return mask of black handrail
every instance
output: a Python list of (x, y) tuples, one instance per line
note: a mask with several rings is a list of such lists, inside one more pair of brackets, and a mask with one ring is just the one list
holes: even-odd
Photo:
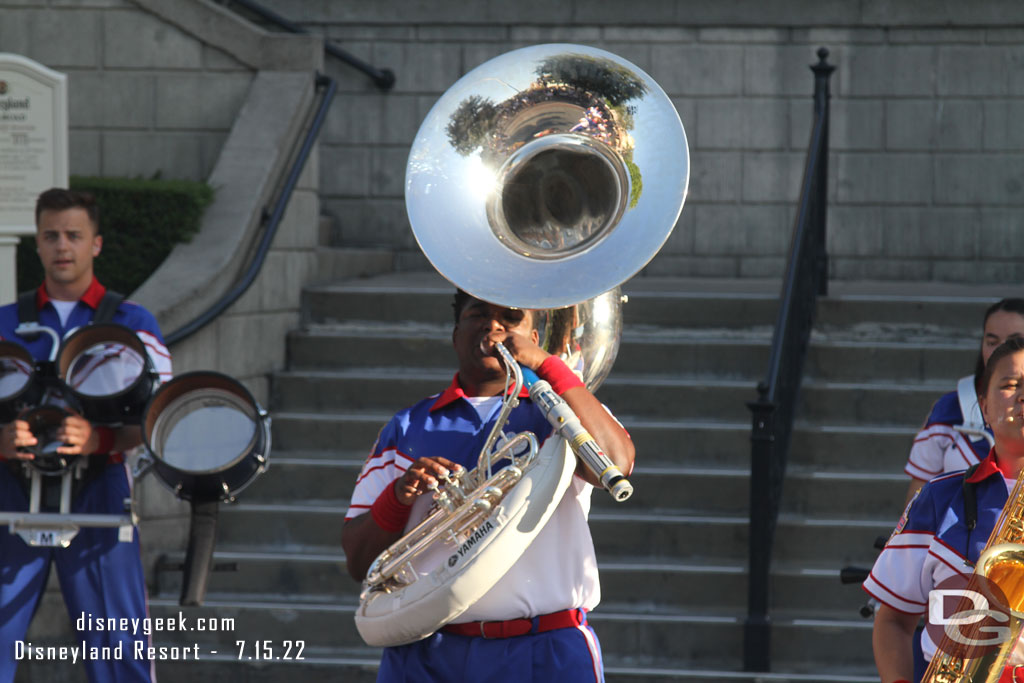
[(318, 74), (315, 81), (315, 87), (324, 90), (320, 103), (293, 162), (272, 210), (264, 210), (262, 218), (266, 225), (260, 242), (249, 266), (237, 284), (222, 296), (209, 308), (190, 322), (166, 336), (166, 344), (170, 346), (186, 338), (208, 324), (242, 296), (255, 280), (264, 262), (295, 187), (326, 118), (326, 114), (335, 95), (338, 84), (328, 76)]
[[(369, 76), (380, 90), (387, 91), (393, 87), (396, 79), (394, 72), (389, 69), (379, 69), (363, 61), (338, 47), (331, 41), (324, 39), (324, 49), (330, 55), (341, 60)], [(288, 32), (300, 34), (309, 34), (309, 31), (269, 9), (251, 0), (222, 0), (224, 5), (235, 4), (269, 22), (274, 24)]]
[(835, 67), (827, 63), (828, 50), (823, 47), (817, 51), (818, 63), (810, 67), (814, 73), (814, 119), (791, 246), (773, 339), (770, 364), (765, 381), (758, 385), (758, 399), (747, 404), (753, 415), (751, 442), (748, 611), (744, 631), (744, 668), (748, 671), (770, 672), (770, 564), (791, 432), (815, 310), (817, 297), (828, 294), (826, 238), (830, 79)]

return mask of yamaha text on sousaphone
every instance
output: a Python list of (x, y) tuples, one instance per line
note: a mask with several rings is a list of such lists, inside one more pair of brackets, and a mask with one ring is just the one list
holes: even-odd
[[(579, 45), (554, 44), (523, 48), (492, 59), (464, 76), (439, 99), (421, 126), (409, 156), (406, 179), (406, 207), (417, 242), (436, 269), (456, 286), (476, 297), (506, 307), (543, 309), (541, 335), (543, 348), (562, 357), (593, 391), (609, 372), (617, 351), (621, 322), (619, 285), (637, 273), (661, 248), (677, 221), (687, 190), (689, 167), (685, 131), (666, 93), (640, 68), (606, 51)], [(563, 438), (550, 438), (541, 449), (530, 432), (510, 437), (499, 434), (519, 391), (510, 393), (475, 470), (451, 477), (436, 495), (425, 518), (373, 561), (365, 581), (355, 619), (362, 638), (371, 645), (393, 646), (421, 639), (460, 616), (504, 575), (542, 528), (569, 484), (575, 462), (568, 445), (590, 468), (602, 468), (600, 448), (576, 428), (563, 428), (575, 418), (542, 381), (530, 393)], [(631, 489), (618, 471), (599, 477), (616, 499), (627, 498)], [(524, 381), (512, 357), (500, 347), (512, 384)]]

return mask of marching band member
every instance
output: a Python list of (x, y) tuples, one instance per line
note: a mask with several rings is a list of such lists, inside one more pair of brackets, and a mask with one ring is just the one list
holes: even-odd
[[(17, 663), (14, 651), (16, 640), (22, 642), (46, 585), (51, 563), (55, 564), (67, 609), (74, 622), (80, 613), (96, 617), (140, 620), (147, 617), (146, 593), (137, 528), (132, 529), (131, 539), (119, 539), (118, 528), (82, 528), (66, 548), (35, 547), (0, 527), (0, 683), (12, 683)], [(46, 278), (27, 304), (40, 325), (54, 329), (62, 339), (66, 332), (92, 322), (108, 292), (94, 277), (93, 264), (102, 247), (97, 205), (91, 195), (62, 189), (50, 189), (40, 195), (36, 204), (37, 250)], [(142, 443), (139, 426), (98, 427), (78, 415), (65, 418), (55, 437), (65, 444), (56, 452), (89, 458), (89, 464), (71, 508), (73, 513), (124, 514), (124, 500), (131, 497), (131, 477), (122, 453)], [(132, 656), (137, 638), (150, 645), (148, 635), (112, 630), (88, 630), (77, 635), (90, 648), (122, 648), (123, 658), (83, 658), (90, 681), (94, 683), (120, 683), (155, 680), (150, 661)], [(34, 457), (20, 450), (38, 444), (26, 421), (14, 420), (0, 429), (0, 511), (28, 511), (27, 478), (20, 472), (21, 462)], [(110, 322), (122, 324), (137, 332), (162, 379), (170, 378), (171, 359), (154, 317), (140, 305), (122, 299), (113, 310)], [(16, 341), (26, 347), (36, 360), (49, 359), (53, 339), (45, 333), (26, 340), (14, 332), (19, 324), (19, 305), (11, 304), (0, 308), (0, 339)]]
[[(978, 400), (983, 417), (992, 430), (996, 444), (981, 462), (968, 470), (939, 475), (924, 486), (909, 505), (862, 587), (882, 605), (876, 611), (873, 632), (873, 650), (882, 683), (913, 680), (912, 639), (919, 619), (927, 611), (930, 591), (943, 581), (957, 575), (968, 576), (985, 546), (1020, 472), (1024, 467), (1024, 338), (1012, 337), (991, 352), (978, 384)], [(937, 645), (925, 629), (922, 643), (924, 655), (928, 661), (935, 655)]]
[(1006, 298), (994, 304), (986, 310), (983, 322), (981, 345), (974, 373), (961, 379), (957, 391), (948, 393), (939, 398), (933, 406), (922, 428), (915, 437), (904, 471), (911, 477), (906, 502), (930, 479), (940, 474), (970, 467), (986, 456), (989, 449), (988, 441), (979, 433), (966, 435), (955, 428), (968, 425), (976, 429), (983, 429), (977, 409), (977, 383), (992, 352), (1008, 338), (1024, 336), (1024, 298)]
[[(362, 580), (374, 558), (403, 535), (414, 501), (449, 471), (474, 467), (481, 448), (494, 423), (505, 388), (505, 372), (500, 360), (492, 354), (494, 342), (502, 342), (521, 365), (535, 370), (568, 403), (614, 464), (627, 474), (631, 471), (635, 452), (628, 434), (560, 359), (539, 348), (533, 312), (489, 304), (460, 291), (455, 295), (455, 326), (451, 336), (459, 368), (449, 388), (397, 413), (381, 432), (357, 481), (341, 536), (349, 570), (354, 579)], [(598, 638), (586, 621), (586, 612), (598, 604), (600, 593), (594, 548), (587, 523), (591, 491), (600, 481), (579, 461), (575, 476), (551, 518), (511, 570), (455, 623), (418, 642), (384, 649), (377, 681), (510, 681), (604, 681)], [(518, 407), (512, 412), (506, 429), (511, 432), (532, 431), (541, 443), (552, 434), (552, 427), (523, 390)]]

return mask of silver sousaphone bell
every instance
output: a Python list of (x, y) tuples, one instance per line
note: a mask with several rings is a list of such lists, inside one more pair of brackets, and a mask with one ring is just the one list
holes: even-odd
[[(689, 163), (686, 136), (676, 110), (663, 90), (643, 70), (611, 53), (581, 45), (555, 44), (523, 48), (492, 59), (466, 74), (438, 100), (421, 126), (412, 147), (406, 173), (406, 204), (414, 235), (432, 265), (453, 284), (480, 299), (507, 307), (541, 310), (542, 345), (578, 372), (592, 391), (605, 378), (616, 355), (621, 324), (619, 286), (642, 269), (663, 245), (676, 223), (688, 189)], [(467, 501), (451, 510), (436, 508), (375, 560), (365, 581), (354, 621), (368, 645), (391, 646), (414, 641), (457, 619), (499, 581), (534, 538), (566, 490), (574, 465), (573, 455), (548, 447), (562, 440), (550, 439), (529, 463), (515, 463), (498, 472), (517, 469), (517, 481), (484, 503), (478, 499), (498, 486), (485, 483), (456, 497)], [(464, 553), (455, 551), (454, 540), (487, 534)]]

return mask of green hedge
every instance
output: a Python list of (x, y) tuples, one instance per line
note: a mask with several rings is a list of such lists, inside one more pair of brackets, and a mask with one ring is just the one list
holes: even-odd
[[(99, 209), (103, 248), (94, 265), (96, 277), (106, 286), (127, 295), (143, 283), (164, 260), (176, 244), (187, 241), (198, 231), (202, 214), (213, 198), (213, 189), (204, 183), (178, 180), (152, 180), (71, 176), (70, 189), (90, 192), (96, 197)], [(44, 274), (37, 256), (34, 237), (23, 237), (19, 245), (17, 255), (18, 291), (35, 288), (42, 282)]]

